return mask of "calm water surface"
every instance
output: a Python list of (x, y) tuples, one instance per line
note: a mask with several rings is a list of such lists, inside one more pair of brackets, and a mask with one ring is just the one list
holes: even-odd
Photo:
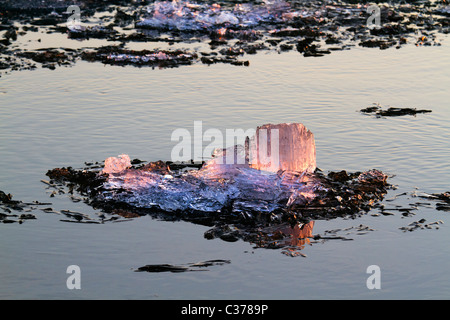
[[(315, 134), (318, 166), (323, 170), (365, 170), (376, 168), (394, 176), (389, 180), (399, 189), (390, 191), (386, 198), (405, 192), (450, 192), (450, 94), (450, 52), (447, 38), (442, 47), (408, 47), (384, 50), (355, 48), (318, 58), (305, 58), (297, 53), (262, 53), (250, 57), (250, 67), (192, 65), (174, 69), (126, 68), (79, 62), (74, 67), (18, 72), (0, 77), (0, 189), (20, 200), (50, 202), (55, 210), (67, 209), (89, 213), (96, 211), (83, 203), (73, 203), (65, 194), (50, 198), (50, 193), (40, 181), (49, 169), (65, 166), (82, 167), (85, 161), (98, 161), (123, 153), (145, 160), (169, 160), (172, 147), (171, 132), (177, 128), (185, 128), (193, 132), (194, 121), (203, 121), (203, 129), (249, 129), (265, 123), (301, 122)], [(60, 222), (61, 217), (37, 210), (33, 212), (38, 218), (21, 224), (0, 224), (0, 299), (343, 299), (450, 299), (450, 238), (448, 213), (436, 211), (433, 203), (430, 208), (421, 206), (413, 217), (367, 215), (354, 220), (340, 219), (315, 222), (314, 235), (327, 230), (366, 224), (375, 230), (362, 235), (351, 233), (352, 242), (335, 240), (307, 245), (302, 251), (307, 257), (288, 257), (276, 250), (254, 249), (250, 243), (203, 239), (203, 233), (210, 228), (185, 222), (166, 222), (144, 217), (125, 222), (95, 225)], [(147, 264), (184, 264), (212, 259), (228, 259), (230, 264), (212, 267), (206, 272), (167, 273), (139, 273), (132, 270)], [(433, 113), (394, 118), (374, 118), (357, 112), (373, 103), (389, 106), (432, 109)], [(429, 222), (443, 220), (439, 230), (419, 230), (405, 233), (398, 229), (422, 218)], [(66, 268), (73, 264), (81, 267), (81, 290), (68, 290)], [(381, 268), (381, 290), (368, 290), (366, 267), (374, 264)], [(407, 205), (419, 200), (406, 196), (396, 200), (398, 205)]]

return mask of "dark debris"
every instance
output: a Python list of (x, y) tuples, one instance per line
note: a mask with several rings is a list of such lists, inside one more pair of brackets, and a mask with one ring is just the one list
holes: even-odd
[[(171, 30), (139, 27), (135, 24), (146, 11), (145, 7), (150, 1), (117, 0), (108, 2), (99, 0), (57, 1), (53, 0), (33, 1), (18, 1), (0, 0), (1, 37), (0, 42), (0, 69), (4, 72), (16, 70), (33, 70), (40, 65), (53, 71), (56, 67), (73, 65), (76, 61), (82, 59), (110, 64), (145, 66), (172, 67), (200, 63), (208, 65), (223, 63), (240, 66), (248, 66), (252, 63), (246, 56), (262, 51), (274, 50), (281, 53), (292, 50), (296, 50), (305, 57), (319, 57), (330, 54), (336, 50), (345, 50), (357, 45), (370, 48), (388, 49), (394, 47), (398, 49), (407, 44), (419, 46), (440, 45), (439, 35), (449, 33), (448, 10), (442, 10), (446, 3), (428, 1), (415, 3), (405, 6), (400, 3), (380, 4), (381, 12), (381, 27), (370, 28), (366, 25), (369, 14), (359, 10), (351, 12), (360, 4), (350, 0), (332, 4), (320, 19), (313, 16), (296, 16), (281, 22), (264, 23), (253, 28), (222, 25), (215, 29), (195, 30)], [(119, 60), (107, 59), (105, 48), (82, 47), (78, 49), (58, 48), (58, 54), (54, 53), (55, 48), (42, 48), (41, 52), (37, 51), (29, 51), (11, 45), (20, 42), (20, 37), (30, 31), (63, 34), (74, 41), (96, 39), (120, 43), (119, 47), (136, 43), (160, 43), (164, 45), (201, 43), (209, 45), (210, 51), (193, 52), (190, 59), (174, 59), (145, 63), (140, 59)], [(65, 25), (69, 15), (66, 11), (67, 7), (73, 4), (80, 6), (83, 22), (90, 22), (90, 26), (83, 29), (70, 29)], [(309, 10), (324, 9), (323, 1), (310, 1), (308, 2), (290, 2), (293, 10), (304, 9)], [(240, 1), (214, 1), (225, 8), (231, 8)], [(102, 13), (102, 18), (94, 18), (95, 13)], [(110, 46), (112, 53), (117, 52), (114, 46)], [(172, 51), (165, 48), (163, 52)], [(259, 0), (254, 4), (262, 4)]]
[(140, 267), (135, 270), (137, 272), (149, 272), (154, 273), (167, 272), (178, 273), (182, 272), (201, 271), (208, 271), (207, 267), (228, 264), (232, 262), (229, 260), (223, 260), (217, 259), (219, 260), (210, 260), (193, 263), (179, 265), (165, 264), (151, 264)]
[(430, 113), (433, 111), (426, 109), (408, 108), (390, 107), (386, 109), (383, 109), (382, 106), (378, 105), (379, 104), (374, 104), (373, 106), (361, 109), (360, 111), (361, 113), (373, 115), (377, 117), (395, 117), (400, 116), (411, 115), (415, 116), (418, 114)]
[(0, 190), (0, 209), (4, 212), (0, 212), (0, 221), (4, 223), (16, 223), (22, 224), (24, 221), (37, 219), (35, 214), (30, 213), (38, 207), (44, 205), (48, 205), (48, 203), (42, 203), (35, 201), (28, 203), (18, 200), (13, 200), (13, 196), (4, 192)]

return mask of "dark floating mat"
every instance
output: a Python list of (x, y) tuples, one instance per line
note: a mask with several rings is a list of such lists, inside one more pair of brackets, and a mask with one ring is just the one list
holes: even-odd
[(386, 109), (383, 109), (383, 107), (379, 105), (375, 105), (370, 107), (364, 108), (360, 110), (361, 113), (373, 115), (377, 117), (396, 117), (401, 116), (410, 115), (414, 116), (418, 114), (431, 113), (432, 111), (433, 110), (424, 109), (410, 108), (408, 107), (404, 108), (394, 107), (390, 107)]
[(223, 260), (217, 259), (219, 260), (210, 260), (194, 263), (190, 263), (185, 265), (159, 264), (151, 264), (140, 267), (134, 271), (139, 272), (148, 272), (152, 273), (169, 272), (175, 273), (197, 271), (208, 271), (208, 267), (227, 264), (229, 264), (232, 262), (229, 260)]

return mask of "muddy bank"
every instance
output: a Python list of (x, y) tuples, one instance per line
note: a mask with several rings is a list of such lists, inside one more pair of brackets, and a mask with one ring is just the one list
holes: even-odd
[[(357, 46), (382, 49), (397, 48), (407, 45), (423, 46), (440, 45), (444, 35), (448, 34), (450, 10), (446, 1), (412, 2), (408, 4), (401, 2), (379, 3), (380, 15), (380, 24), (376, 26), (367, 25), (371, 14), (367, 11), (368, 5), (353, 2), (313, 1), (249, 1), (245, 2), (221, 1), (176, 2), (166, 1), (71, 1), (80, 8), (80, 18), (76, 25), (67, 23), (74, 15), (66, 11), (70, 1), (8, 1), (2, 0), (0, 4), (0, 68), (3, 72), (41, 67), (52, 69), (61, 66), (69, 66), (81, 59), (109, 64), (170, 67), (201, 63), (205, 64), (224, 63), (240, 66), (251, 66), (251, 55), (261, 51), (271, 51), (280, 52), (295, 51), (306, 57), (320, 57), (338, 50), (347, 50)], [(29, 41), (44, 42), (47, 34), (60, 35), (61, 39), (72, 40), (74, 47), (41, 47), (37, 50), (26, 48), (24, 40), (28, 34), (40, 34), (41, 38)], [(154, 63), (144, 50), (159, 56), (180, 51), (189, 56), (187, 64), (185, 59), (164, 59), (164, 63)], [(148, 44), (149, 48), (133, 54), (132, 46), (138, 44)], [(89, 46), (91, 39), (101, 40), (112, 44)], [(119, 57), (107, 58), (116, 54), (119, 50), (123, 50)], [(197, 49), (186, 49), (198, 43)]]

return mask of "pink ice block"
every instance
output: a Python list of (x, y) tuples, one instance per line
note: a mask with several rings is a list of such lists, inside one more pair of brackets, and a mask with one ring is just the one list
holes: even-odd
[(281, 124), (267, 124), (257, 127), (256, 133), (252, 140), (251, 147), (251, 166), (256, 169), (273, 172), (276, 172), (280, 170), (304, 172), (313, 172), (316, 168), (316, 152), (314, 136), (302, 123), (283, 123)]
[(124, 154), (122, 154), (117, 157), (110, 157), (105, 160), (105, 163), (104, 168), (101, 173), (117, 173), (122, 171), (130, 167), (131, 167), (131, 161), (128, 155)]

